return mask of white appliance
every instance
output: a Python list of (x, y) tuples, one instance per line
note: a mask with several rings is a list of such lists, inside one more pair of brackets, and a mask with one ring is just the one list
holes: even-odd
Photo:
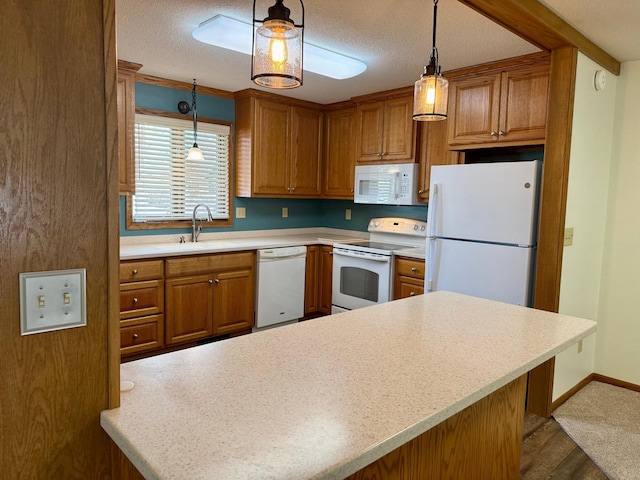
[(419, 205), (417, 192), (418, 184), (418, 163), (404, 164), (362, 165), (355, 168), (354, 203), (401, 205)]
[(531, 161), (435, 166), (431, 168), (430, 202), (428, 214), (429, 233), (426, 244), (427, 278), (427, 291), (446, 290), (529, 307), (532, 303), (532, 279), (534, 272), (537, 232), (538, 186), (542, 162)]
[(300, 318), (304, 315), (304, 296), (306, 253), (306, 246), (296, 246), (261, 250), (257, 250), (257, 276), (256, 301), (256, 329), (266, 327)]
[(423, 221), (400, 218), (374, 218), (369, 223), (368, 230), (370, 234), (370, 241), (356, 241), (349, 243), (335, 243), (333, 250), (332, 300), (332, 314), (386, 302), (392, 298), (393, 252), (423, 246), (426, 237), (427, 223)]

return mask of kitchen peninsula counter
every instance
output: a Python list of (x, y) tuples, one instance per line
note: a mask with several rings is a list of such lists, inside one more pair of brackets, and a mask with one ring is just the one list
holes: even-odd
[[(527, 372), (595, 331), (597, 325), (591, 321), (445, 292), (437, 292), (290, 325), (128, 363), (121, 365), (121, 380), (134, 382), (134, 388), (121, 394), (121, 407), (101, 413), (101, 426), (147, 479), (344, 479), (416, 438), (427, 434), (455, 416), (470, 411), (486, 399), (517, 383), (522, 403), (511, 416), (512, 437), (521, 433), (525, 378)], [(508, 410), (501, 408), (496, 416), (506, 418)], [(521, 439), (515, 437), (518, 459)]]

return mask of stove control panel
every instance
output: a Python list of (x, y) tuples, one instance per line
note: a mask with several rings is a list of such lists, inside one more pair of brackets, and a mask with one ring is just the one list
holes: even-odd
[(375, 218), (370, 220), (368, 228), (368, 232), (387, 233), (393, 233), (407, 235), (413, 235), (422, 237), (426, 236), (427, 222), (418, 220), (402, 218)]

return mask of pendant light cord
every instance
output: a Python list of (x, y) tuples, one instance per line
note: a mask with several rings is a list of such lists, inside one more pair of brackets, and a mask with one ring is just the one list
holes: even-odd
[(192, 93), (192, 106), (191, 108), (193, 112), (193, 119), (194, 139), (194, 146), (197, 147), (197, 120), (196, 97), (196, 79), (194, 79)]
[(440, 67), (438, 63), (438, 53), (436, 45), (436, 39), (437, 17), (437, 10), (438, 0), (434, 0), (434, 11), (433, 22), (432, 45), (432, 50), (431, 54), (430, 63), (433, 63), (435, 68), (435, 74), (440, 74)]

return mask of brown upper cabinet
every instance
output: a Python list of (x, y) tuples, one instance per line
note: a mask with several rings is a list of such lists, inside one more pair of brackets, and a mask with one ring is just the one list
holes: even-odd
[(549, 83), (549, 64), (516, 66), (500, 71), (490, 71), (452, 78), (449, 86), (448, 129), (448, 142), (451, 147), (458, 149), (480, 147), (498, 143), (505, 146), (543, 144), (545, 140)]
[(246, 90), (236, 95), (237, 177), (237, 195), (243, 197), (282, 197), (286, 196), (309, 197), (319, 197), (321, 193), (320, 169), (321, 165), (322, 112), (319, 106), (315, 108), (309, 104), (274, 95), (259, 95), (253, 90)]
[(327, 198), (348, 199), (353, 199), (354, 193), (354, 174), (356, 162), (356, 130), (355, 126), (356, 108), (354, 106), (325, 112), (324, 123), (324, 139), (323, 196)]
[(388, 91), (383, 96), (378, 95), (354, 98), (357, 105), (356, 120), (357, 125), (356, 138), (356, 163), (410, 163), (415, 161), (416, 132), (417, 128), (412, 118), (413, 112), (413, 88), (396, 90), (392, 97)]
[(117, 87), (118, 133), (119, 173), (119, 193), (130, 195), (135, 193), (134, 172), (134, 137), (135, 115), (135, 74), (143, 66), (140, 64), (118, 60)]
[(432, 166), (437, 165), (450, 165), (459, 163), (461, 155), (460, 152), (448, 149), (447, 134), (447, 124), (448, 120), (441, 121), (421, 122), (419, 136), (419, 160), (420, 172), (418, 182), (418, 200), (424, 202), (429, 202), (430, 176), (430, 171)]

